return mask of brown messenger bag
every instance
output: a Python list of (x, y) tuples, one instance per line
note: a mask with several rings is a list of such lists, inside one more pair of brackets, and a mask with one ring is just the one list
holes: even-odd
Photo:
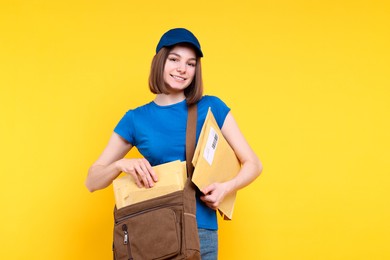
[(115, 260), (123, 260), (176, 259), (192, 259), (200, 260), (200, 246), (196, 218), (195, 186), (191, 180), (193, 171), (193, 167), (191, 163), (195, 148), (197, 113), (197, 105), (189, 105), (188, 112), (186, 136), (186, 153), (187, 173), (188, 177), (184, 189), (162, 196), (141, 202), (118, 209), (115, 206), (114, 213), (114, 234), (113, 251)]

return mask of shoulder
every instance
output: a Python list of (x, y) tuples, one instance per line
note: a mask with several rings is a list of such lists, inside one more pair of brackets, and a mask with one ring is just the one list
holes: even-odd
[(204, 95), (199, 102), (223, 102), (219, 97), (212, 95)]
[(149, 103), (133, 108), (131, 108), (126, 112), (126, 116), (132, 116), (145, 113), (148, 111), (152, 110), (154, 106), (153, 107), (153, 102), (149, 102)]
[(222, 128), (225, 119), (230, 110), (230, 109), (219, 97), (208, 95), (204, 95), (198, 104), (198, 111), (200, 115), (205, 117), (209, 108), (210, 108), (220, 128)]
[(152, 107), (151, 103), (147, 103), (138, 107), (132, 108), (128, 110), (125, 113), (119, 123), (117, 127), (121, 125), (126, 126), (133, 126), (135, 121), (137, 121), (136, 119), (140, 117), (142, 118), (146, 116), (151, 109), (150, 107)]
[[(149, 121), (144, 119), (149, 117), (153, 113), (149, 113), (151, 104), (150, 103), (131, 109), (129, 109), (123, 116), (118, 123), (114, 129), (114, 133), (115, 132), (123, 138), (133, 145), (137, 145), (136, 140), (137, 133), (136, 129), (144, 122)], [(139, 120), (141, 118), (144, 120)]]
[(198, 103), (200, 107), (210, 107), (211, 109), (220, 110), (230, 110), (230, 109), (225, 102), (220, 99), (219, 97), (210, 95), (206, 95), (202, 97), (202, 98)]

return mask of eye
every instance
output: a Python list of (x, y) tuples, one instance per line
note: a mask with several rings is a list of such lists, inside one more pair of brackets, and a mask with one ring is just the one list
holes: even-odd
[(172, 57), (168, 58), (169, 61), (175, 62), (179, 59)]
[(196, 67), (196, 63), (188, 63), (188, 66), (192, 67)]

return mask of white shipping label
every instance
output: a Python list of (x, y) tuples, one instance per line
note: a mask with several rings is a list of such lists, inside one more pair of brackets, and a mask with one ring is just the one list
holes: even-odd
[(204, 156), (205, 159), (211, 166), (212, 164), (217, 146), (219, 137), (216, 131), (211, 127), (210, 130), (207, 141), (203, 156)]

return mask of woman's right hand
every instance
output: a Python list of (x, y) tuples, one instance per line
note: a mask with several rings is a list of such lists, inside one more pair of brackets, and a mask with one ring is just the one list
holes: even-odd
[(133, 177), (134, 181), (138, 187), (144, 187), (148, 188), (153, 187), (155, 182), (157, 181), (157, 177), (150, 164), (146, 159), (128, 159), (123, 157), (133, 148), (131, 144), (114, 132), (111, 137), (106, 147), (98, 159), (89, 169), (86, 181), (86, 186), (90, 192), (104, 188), (111, 184), (114, 179), (118, 177), (121, 172), (129, 174)]
[(137, 186), (141, 188), (141, 187), (150, 188), (154, 186), (154, 183), (158, 181), (157, 175), (155, 173), (149, 162), (145, 158), (133, 159), (124, 158), (116, 161), (116, 166), (119, 171), (126, 173), (132, 176)]

